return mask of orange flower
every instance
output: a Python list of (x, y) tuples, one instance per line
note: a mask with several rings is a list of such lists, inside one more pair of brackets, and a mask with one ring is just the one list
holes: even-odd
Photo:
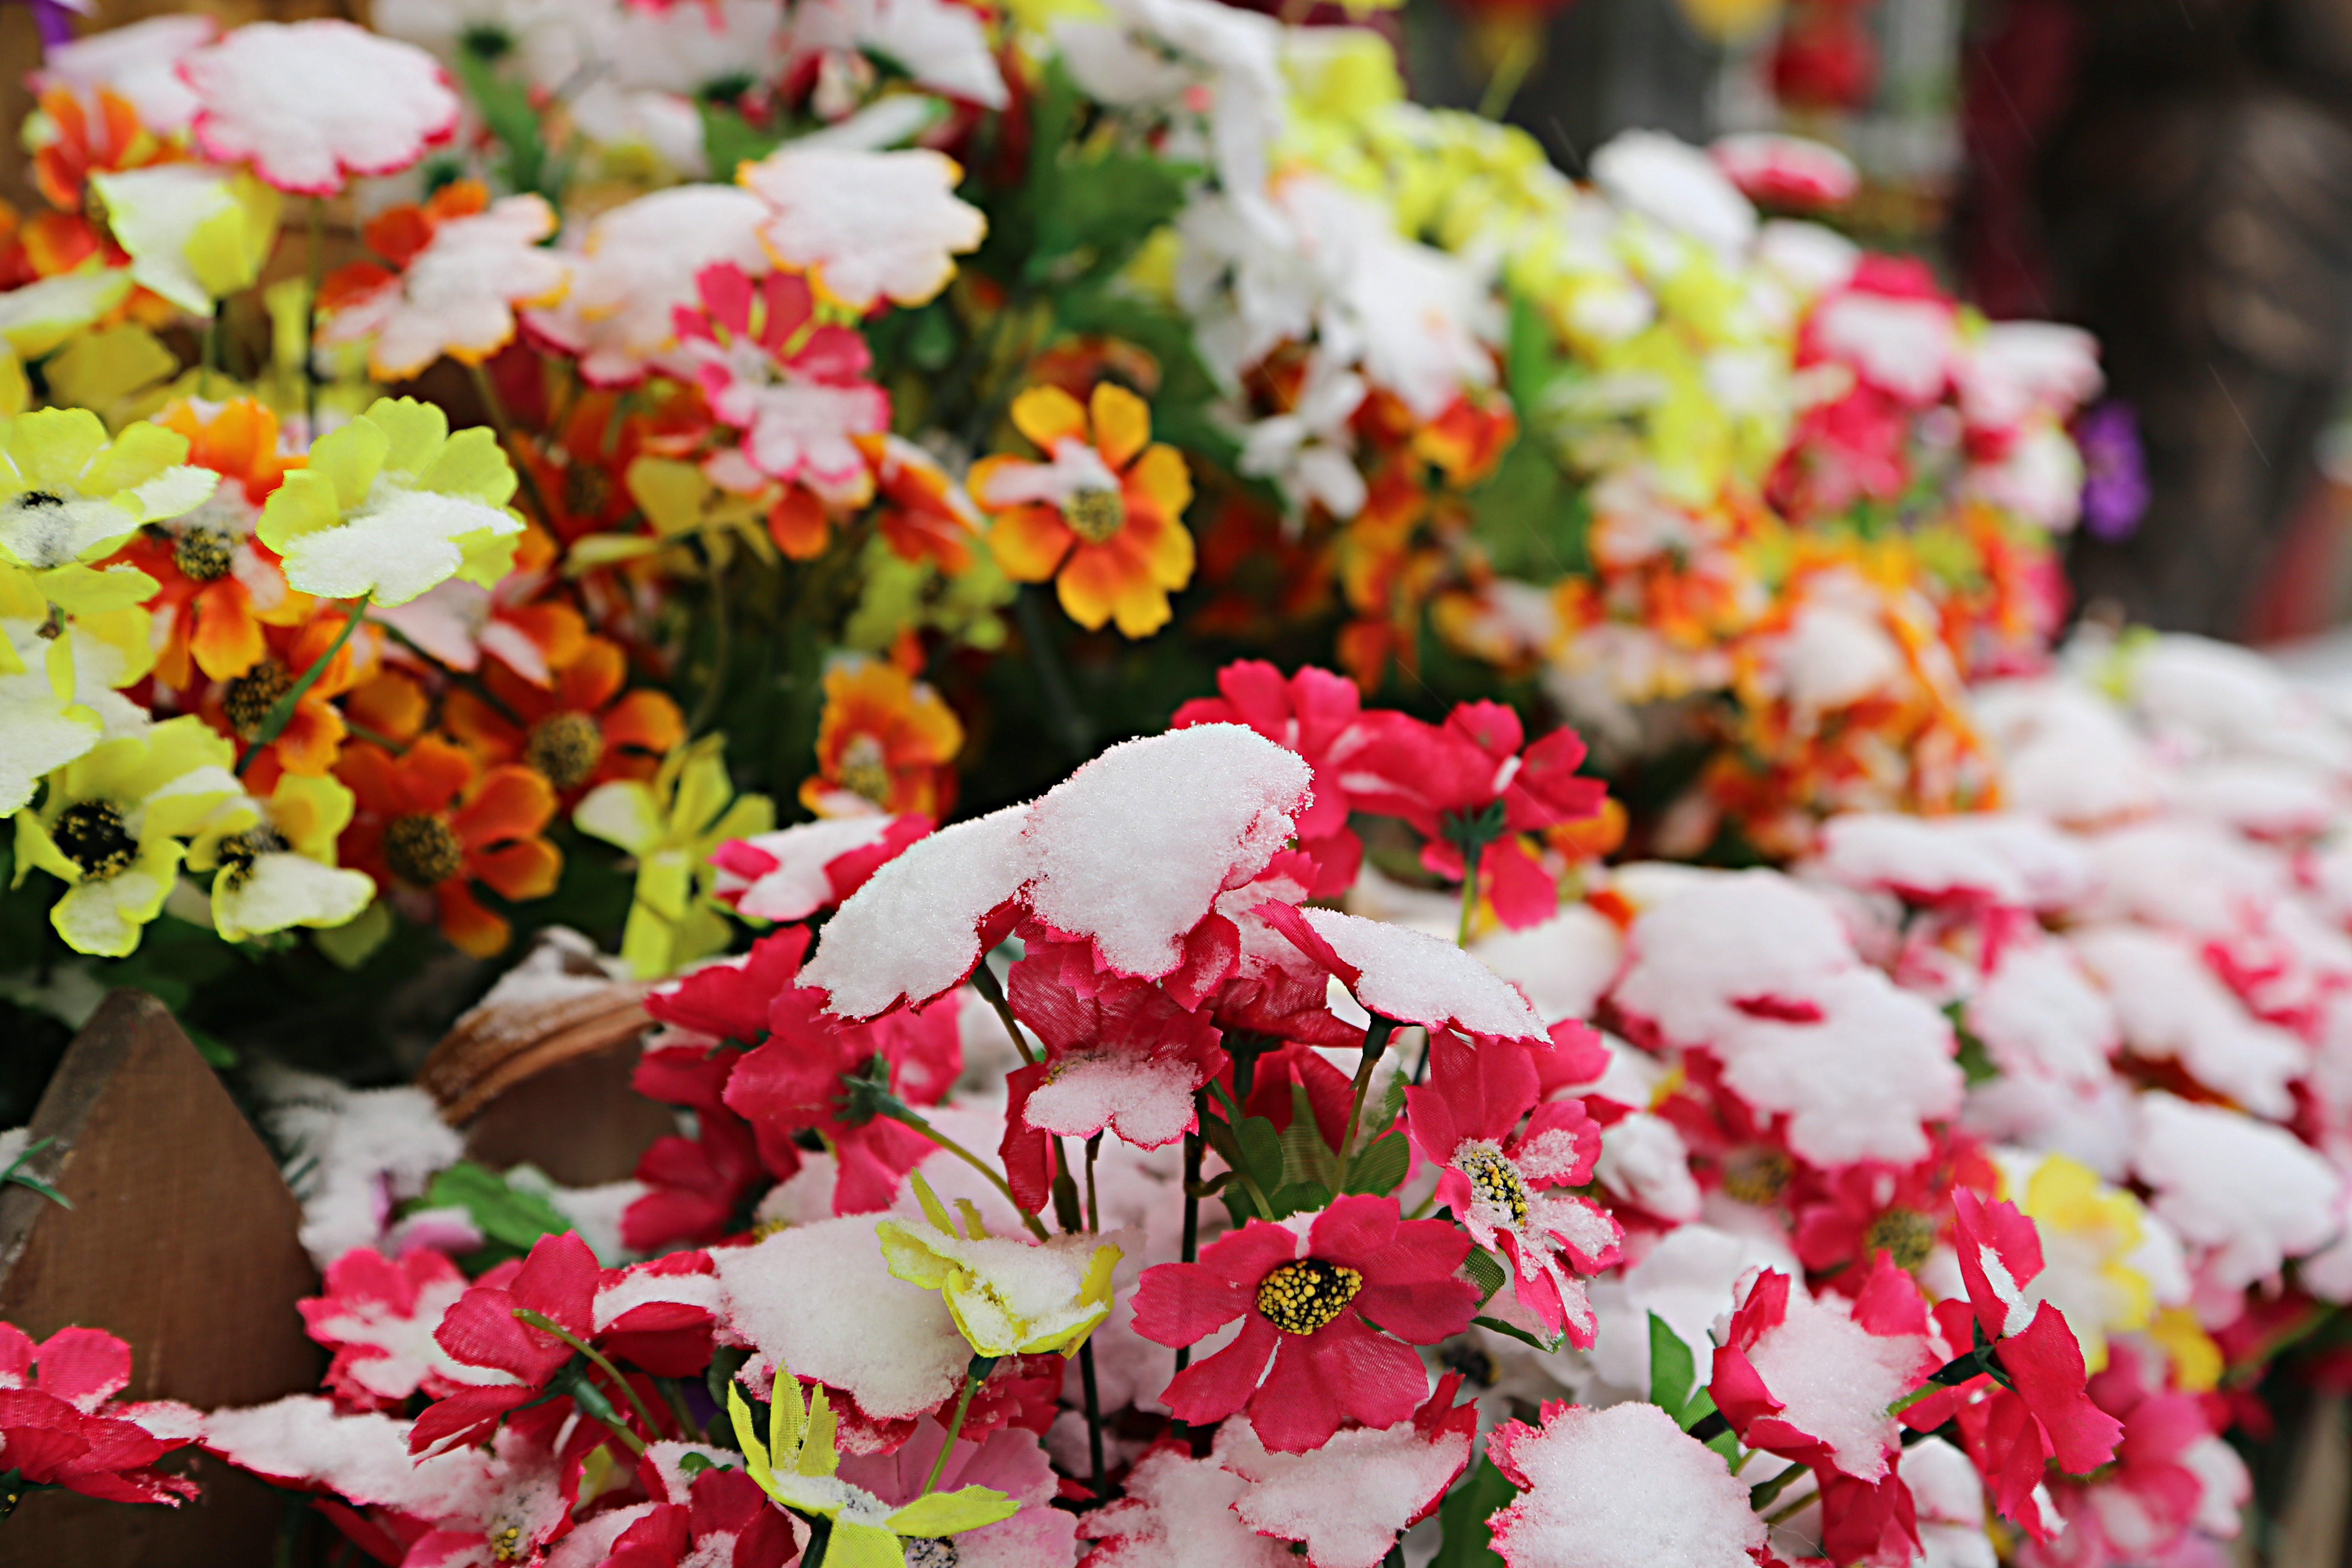
[(803, 781), (799, 793), (802, 805), (824, 816), (843, 816), (876, 810), (895, 814), (919, 812), (940, 820), (952, 805), (957, 780), (951, 764), (963, 742), (962, 725), (936, 692), (892, 663), (870, 660), (843, 662), (826, 672), (824, 682), (825, 700), (817, 743), (818, 773)]
[(265, 655), (264, 626), (297, 626), (311, 615), (314, 600), (286, 586), (278, 556), (252, 535), (258, 510), (289, 470), (306, 460), (278, 450), (278, 423), (272, 410), (254, 400), (238, 397), (205, 419), (186, 401), (172, 404), (156, 421), (189, 438), (189, 462), (224, 476), (215, 498), (194, 512), (137, 536), (117, 558), (145, 572), (163, 586), (150, 605), (158, 641), (156, 677), (164, 685), (179, 691), (194, 684), (190, 664), (214, 680), (233, 680), (246, 675)]
[(1007, 575), (1018, 582), (1055, 581), (1060, 604), (1072, 618), (1091, 631), (1113, 619), (1129, 638), (1149, 636), (1171, 619), (1168, 594), (1189, 584), (1194, 565), (1194, 542), (1181, 520), (1193, 491), (1183, 458), (1172, 447), (1150, 443), (1149, 408), (1140, 398), (1114, 384), (1097, 384), (1087, 406), (1056, 386), (1032, 386), (1013, 401), (1012, 421), (1049, 459), (1043, 464), (1000, 455), (975, 463), (970, 478), (971, 494), (995, 519), (989, 542)]
[(405, 889), (432, 895), (442, 930), (457, 947), (479, 958), (504, 949), (512, 932), (509, 921), (482, 906), (470, 885), (479, 880), (509, 902), (543, 897), (553, 890), (563, 865), (560, 850), (539, 836), (557, 811), (556, 795), (546, 780), (528, 767), (499, 766), (481, 773), (467, 751), (430, 735), (397, 756), (368, 742), (348, 748), (335, 771), (356, 796), (356, 814), (338, 843), (341, 863), (367, 870), (390, 892)]
[(444, 185), (421, 204), (402, 204), (384, 209), (362, 226), (362, 237), (370, 251), (390, 262), (390, 268), (372, 260), (357, 260), (338, 268), (321, 281), (318, 300), (319, 312), (328, 317), (371, 298), (391, 284), (430, 243), (440, 224), (482, 213), (489, 204), (489, 192), (480, 181), (459, 179)]
[(86, 191), (89, 175), (182, 160), (186, 154), (144, 128), (131, 102), (102, 88), (97, 94), (95, 117), (74, 89), (59, 87), (44, 91), (38, 99), (39, 117), (31, 123), (41, 139), (35, 151), (33, 177), (41, 193), (58, 211), (35, 216), (21, 230), (26, 256), (35, 270), (45, 278), (72, 270), (92, 257), (103, 255), (110, 266), (121, 266), (127, 259), (108, 231), (88, 215)]
[[(375, 675), (379, 663), (379, 633), (365, 626), (332, 655), (332, 660), (298, 700), (286, 727), (243, 768), (247, 791), (266, 796), (284, 772), (317, 777), (331, 771), (347, 732), (345, 719), (332, 700)], [(264, 633), (264, 654), (236, 678), (215, 684), (199, 710), (214, 729), (248, 746), (280, 698), (334, 645), (345, 626), (343, 615), (327, 615), (298, 626), (268, 626)]]
[(876, 475), (879, 505), (877, 517), (881, 535), (895, 553), (908, 563), (932, 562), (950, 575), (965, 572), (971, 561), (971, 543), (978, 532), (978, 515), (969, 496), (926, 451), (898, 436), (856, 437)]
[(464, 689), (452, 689), (445, 700), (444, 721), (460, 742), (492, 764), (521, 763), (533, 769), (567, 799), (611, 779), (651, 779), (663, 755), (685, 739), (685, 723), (675, 702), (663, 692), (644, 688), (623, 693), (627, 660), (618, 643), (592, 636), (580, 655), (556, 671), (551, 686), (542, 689), (498, 662), (485, 666), (482, 682), (503, 710)]

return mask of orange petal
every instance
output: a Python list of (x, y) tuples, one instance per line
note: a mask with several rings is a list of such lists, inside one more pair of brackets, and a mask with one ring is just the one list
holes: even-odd
[(767, 515), (767, 530), (780, 551), (788, 558), (800, 561), (812, 560), (824, 553), (829, 538), (829, 522), (822, 500), (803, 486), (794, 485), (787, 488)]
[(1076, 538), (1056, 510), (1044, 505), (1025, 505), (998, 515), (987, 539), (1005, 575), (1016, 582), (1042, 582), (1053, 577), (1069, 552)]
[(307, 693), (271, 748), (285, 771), (308, 777), (326, 774), (331, 768), (347, 732), (343, 719), (331, 704)]
[(667, 752), (685, 739), (685, 725), (677, 703), (664, 692), (642, 688), (625, 696), (604, 714), (599, 721), (608, 748), (622, 746), (659, 755)]
[(560, 878), (562, 866), (561, 850), (544, 839), (533, 837), (468, 856), (467, 866), (470, 874), (512, 902), (544, 897), (552, 892)]
[(1190, 583), (1195, 566), (1195, 545), (1192, 537), (1181, 521), (1138, 515), (1115, 542), (1127, 546), (1147, 577), (1165, 590), (1181, 590)]
[(476, 766), (465, 752), (439, 737), (428, 735), (418, 741), (394, 763), (399, 803), (391, 808), (394, 812), (436, 812), (446, 810), (473, 780)]
[(1150, 441), (1150, 423), (1149, 405), (1135, 394), (1113, 382), (1097, 384), (1091, 395), (1089, 408), (1097, 445), (1106, 461), (1115, 470), (1122, 470)]
[(452, 816), (451, 824), (461, 842), (469, 848), (536, 835), (554, 815), (558, 802), (553, 787), (537, 772), (523, 766), (505, 765), (491, 769), (472, 798)]
[(1087, 412), (1068, 392), (1049, 384), (1028, 387), (1013, 401), (1010, 416), (1017, 430), (1049, 455), (1059, 441), (1087, 438)]
[(889, 736), (885, 751), (887, 763), (894, 770), (907, 765), (944, 764), (953, 759), (963, 744), (964, 731), (960, 721), (945, 702), (935, 698), (915, 703)]
[(622, 687), (626, 674), (626, 656), (618, 644), (603, 637), (586, 637), (577, 656), (558, 663), (554, 694), (559, 709), (593, 713), (602, 709)]
[(1167, 445), (1150, 446), (1122, 481), (1122, 494), (1130, 513), (1150, 512), (1172, 521), (1181, 520), (1192, 500), (1193, 487), (1182, 455)]
[(511, 936), (509, 921), (485, 909), (459, 879), (452, 879), (435, 889), (442, 932), (459, 949), (477, 958), (489, 958), (504, 949)]
[(361, 742), (346, 747), (339, 756), (334, 771), (336, 776), (354, 792), (359, 813), (381, 816), (395, 816), (409, 810), (396, 763), (391, 753), (373, 742)]
[(1055, 581), (1060, 604), (1074, 621), (1089, 630), (1098, 630), (1108, 621), (1122, 587), (1121, 563), (1114, 552), (1098, 546), (1082, 546), (1075, 552)]
[[(398, 671), (383, 671), (353, 689), (343, 700), (346, 719), (373, 732), (403, 742), (413, 740), (423, 729), (429, 707), (423, 687), (414, 679)], [(484, 707), (467, 692), (454, 689), (449, 696), (452, 705), (459, 696), (479, 707)]]
[(568, 605), (554, 601), (522, 606), (505, 613), (499, 617), (517, 626), (540, 649), (546, 664), (551, 668), (559, 668), (580, 657), (588, 643), (585, 622), (580, 612)]
[(205, 675), (216, 680), (233, 679), (248, 670), (265, 653), (262, 627), (251, 612), (249, 599), (242, 585), (232, 579), (208, 583), (194, 595), (187, 608), (194, 623), (188, 641), (190, 652)]

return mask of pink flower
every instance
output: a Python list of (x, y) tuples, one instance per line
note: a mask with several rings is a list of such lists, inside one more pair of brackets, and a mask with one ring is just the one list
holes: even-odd
[(1329, 910), (1268, 902), (1255, 911), (1327, 972), (1339, 979), (1369, 1014), (1400, 1023), (1455, 1031), (1478, 1042), (1510, 1041), (1540, 1049), (1550, 1047), (1550, 1037), (1523, 994), (1454, 944), (1410, 929)]
[(1347, 1420), (1383, 1428), (1409, 1419), (1427, 1394), (1428, 1378), (1412, 1345), (1434, 1343), (1465, 1328), (1477, 1305), (1477, 1289), (1455, 1274), (1471, 1245), (1463, 1231), (1438, 1220), (1402, 1220), (1394, 1198), (1342, 1195), (1315, 1219), (1306, 1237), (1256, 1219), (1202, 1250), (1199, 1263), (1160, 1264), (1146, 1272), (1134, 1299), (1134, 1327), (1142, 1337), (1171, 1347), (1193, 1344), (1239, 1317), (1244, 1326), (1232, 1344), (1177, 1374), (1161, 1397), (1180, 1421), (1205, 1426), (1245, 1408), (1261, 1440), (1276, 1452), (1302, 1453), (1320, 1446)]
[[(1051, 1508), (1059, 1482), (1035, 1435), (1020, 1427), (1000, 1426), (977, 1442), (959, 1436), (933, 1491), (950, 1492), (969, 1485), (985, 1486), (1024, 1505), (1013, 1517), (953, 1537), (958, 1568), (1071, 1568), (1076, 1554), (1077, 1516)], [(892, 1454), (844, 1458), (839, 1470), (842, 1479), (896, 1507), (916, 1500), (948, 1436), (941, 1423), (927, 1415), (919, 1419), (912, 1436)]]
[(316, 19), (287, 24), (257, 21), (239, 27), (180, 62), (179, 73), (198, 99), (193, 135), (206, 156), (224, 164), (250, 162), (259, 178), (281, 190), (316, 195), (334, 195), (351, 176), (393, 174), (418, 161), (427, 146), (447, 140), (457, 128), (461, 106), (439, 67), (426, 52), (338, 19)]
[(326, 1271), (322, 1295), (297, 1301), (311, 1339), (334, 1352), (324, 1383), (342, 1405), (352, 1410), (392, 1409), (419, 1392), (435, 1400), (499, 1378), (453, 1360), (432, 1338), (447, 1311), (471, 1288), (465, 1275), (440, 1251), (417, 1246), (395, 1260), (369, 1247), (356, 1247), (338, 1257)]
[(1297, 753), (1313, 768), (1313, 799), (1295, 818), (1299, 848), (1314, 858), (1318, 872), (1308, 896), (1335, 899), (1354, 884), (1362, 856), (1362, 843), (1348, 826), (1352, 801), (1344, 778), (1349, 756), (1369, 737), (1357, 686), (1346, 678), (1315, 667), (1303, 667), (1286, 680), (1275, 665), (1260, 660), (1241, 660), (1223, 668), (1216, 676), (1222, 697), (1187, 700), (1169, 721), (1171, 731), (1204, 723), (1239, 723)]
[(1725, 136), (1709, 146), (1708, 155), (1745, 196), (1762, 205), (1807, 209), (1837, 205), (1850, 199), (1860, 187), (1859, 173), (1852, 161), (1833, 147), (1808, 138), (1765, 132)]
[(1363, 1032), (1331, 1014), (1327, 1005), (1329, 972), (1257, 911), (1265, 902), (1296, 906), (1312, 896), (1318, 874), (1316, 862), (1304, 852), (1279, 852), (1254, 879), (1218, 894), (1210, 913), (1187, 935), (1184, 966), (1160, 982), (1170, 994), (1187, 1006), (1205, 1009), (1222, 1029), (1245, 1031), (1287, 1041), (1344, 1047), (1360, 1045)]
[(921, 813), (875, 815), (819, 820), (721, 844), (710, 858), (720, 872), (712, 895), (742, 915), (780, 922), (802, 921), (821, 910), (835, 907), (856, 892), (881, 866), (931, 832), (936, 823)]
[(759, 473), (775, 480), (803, 482), (824, 496), (861, 500), (871, 492), (872, 477), (853, 437), (880, 435), (889, 427), (890, 400), (885, 390), (865, 379), (872, 359), (864, 339), (850, 327), (816, 323), (809, 283), (799, 274), (771, 272), (756, 285), (733, 263), (718, 263), (698, 274), (700, 310), (677, 309), (675, 321), (681, 351), (690, 361), (713, 412), (720, 420), (745, 432), (744, 456)]
[(132, 1354), (127, 1342), (100, 1330), (67, 1327), (37, 1343), (14, 1325), (0, 1321), (0, 1464), (33, 1485), (52, 1486), (114, 1501), (175, 1505), (198, 1494), (195, 1483), (153, 1470), (154, 1461), (196, 1439), (203, 1420), (197, 1412), (175, 1402), (110, 1403), (130, 1379)]
[(761, 1163), (749, 1123), (724, 1106), (723, 1092), (743, 1052), (688, 1033), (681, 1043), (665, 1043), (645, 1052), (632, 1076), (633, 1088), (648, 1099), (692, 1110), (697, 1136), (668, 1135), (658, 1139), (642, 1154), (633, 1175), (650, 1190), (624, 1211), (620, 1226), (624, 1244), (636, 1251), (656, 1251), (672, 1245), (708, 1245), (743, 1226), (749, 1199), (770, 1173)]
[[(1525, 929), (1552, 916), (1558, 906), (1558, 884), (1517, 836), (1597, 816), (1607, 791), (1602, 782), (1577, 774), (1587, 751), (1575, 731), (1561, 727), (1521, 752), (1525, 733), (1516, 711), (1500, 703), (1482, 701), (1458, 704), (1441, 725), (1433, 726), (1398, 712), (1380, 712), (1365, 721), (1370, 734), (1347, 758), (1345, 778), (1354, 808), (1402, 818), (1424, 837), (1422, 863), (1433, 872), (1460, 881), (1482, 873), (1496, 913), (1510, 929)], [(1469, 864), (1469, 854), (1479, 857), (1475, 874)]]
[(1538, 1103), (1538, 1072), (1527, 1052), (1505, 1047), (1476, 1050), (1450, 1033), (1439, 1030), (1431, 1036), (1430, 1083), (1406, 1089), (1407, 1131), (1423, 1155), (1444, 1167), (1436, 1194), (1481, 1247), (1503, 1251), (1512, 1262), (1517, 1300), (1556, 1333), (1564, 1331), (1580, 1348), (1591, 1348), (1598, 1327), (1581, 1281), (1619, 1260), (1622, 1229), (1612, 1216), (1584, 1197), (1545, 1190), (1588, 1183), (1601, 1149), (1601, 1131), (1576, 1100)]

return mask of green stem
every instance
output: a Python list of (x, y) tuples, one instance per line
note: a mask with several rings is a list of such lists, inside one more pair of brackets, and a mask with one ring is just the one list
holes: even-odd
[[(1188, 1264), (1197, 1260), (1198, 1243), (1199, 1195), (1204, 1140), (1199, 1129), (1206, 1114), (1205, 1095), (1201, 1091), (1195, 1090), (1195, 1130), (1185, 1134), (1183, 1163), (1184, 1200), (1180, 1259)], [(1191, 1345), (1178, 1347), (1175, 1353), (1175, 1369), (1180, 1373), (1186, 1369), (1191, 1360)]]
[(984, 955), (971, 974), (970, 984), (989, 1003), (1003, 1023), (1009, 1037), (1024, 1064), (1036, 1066), (1039, 1058), (1032, 1052), (1011, 1009), (1004, 991)]
[(1088, 1428), (1092, 1490), (1098, 1500), (1108, 1500), (1098, 1393), (1092, 1340), (1090, 1336), (1081, 1346), (1078, 1354), (1086, 1415)]
[(712, 666), (709, 678), (698, 697), (688, 728), (690, 735), (704, 733), (716, 713), (726, 685), (731, 654), (730, 624), (728, 611), (725, 569), (706, 544), (713, 629)]
[(941, 1447), (933, 1463), (919, 1496), (929, 1495), (939, 1484), (950, 1454), (957, 1442), (973, 1394), (978, 1385), (994, 1367), (997, 1358), (975, 1355), (969, 1363)]
[(262, 750), (276, 740), (289, 721), (300, 699), (315, 685), (360, 626), (369, 604), (369, 596), (363, 595), (353, 601), (350, 615), (333, 644), (296, 679), (294, 683), (271, 707), (243, 754), (239, 757), (235, 771), (241, 776)]
[(1791, 1464), (1788, 1468), (1770, 1479), (1760, 1483), (1750, 1489), (1751, 1510), (1761, 1512), (1768, 1507), (1796, 1479), (1810, 1473), (1803, 1465)]
[[(1764, 1523), (1769, 1528), (1784, 1523), (1806, 1508), (1821, 1500), (1818, 1489), (1808, 1491), (1765, 1517)], [(1801, 1472), (1803, 1467), (1797, 1467)]]
[(1063, 742), (1074, 761), (1082, 762), (1091, 757), (1094, 747), (1093, 726), (1080, 708), (1054, 647), (1051, 628), (1042, 607), (1044, 589), (1035, 584), (1021, 587), (1016, 599), (1016, 614), (1029, 658)]
[(323, 282), (324, 262), (323, 238), (324, 222), (324, 197), (312, 196), (310, 203), (308, 219), (308, 246), (306, 269), (305, 333), (301, 371), (304, 391), (307, 442), (314, 447), (318, 440), (318, 378), (315, 363), (319, 300)]
[(1339, 1175), (1340, 1192), (1345, 1192), (1361, 1112), (1371, 1077), (1384, 1052), (1388, 1040), (1399, 1025), (1397, 1021), (1374, 1014), (1368, 1024), (1360, 1063), (1354, 1080), (1350, 1109), (1339, 1154)]
[[(582, 1354), (617, 1386), (647, 1430), (658, 1435), (658, 1426), (637, 1393), (614, 1364), (599, 1352), (547, 1316), (529, 1308), (515, 1308), (511, 1314), (519, 1321), (552, 1336)], [(614, 1430), (630, 1447), (639, 1456), (646, 1450), (643, 1440), (625, 1426), (615, 1426)]]
[(1086, 1208), (1087, 1228), (1089, 1233), (1098, 1233), (1100, 1229), (1096, 1178), (1096, 1165), (1103, 1133), (1098, 1131), (1086, 1141)]
[(810, 1542), (802, 1560), (800, 1568), (821, 1568), (827, 1557), (834, 1521), (829, 1515), (807, 1516), (811, 1530)]
[(207, 380), (220, 371), (221, 353), (222, 316), (226, 307), (226, 300), (216, 300), (204, 327), (202, 338), (202, 367)]
[(1481, 99), (1477, 112), (1484, 120), (1501, 121), (1540, 55), (1540, 35), (1514, 38), (1498, 62)]
[(1932, 1382), (1907, 1394), (1886, 1406), (1885, 1415), (1895, 1416), (1922, 1402), (1933, 1394), (1943, 1391), (1945, 1386)]
[(1457, 934), (1457, 946), (1466, 948), (1473, 930), (1476, 908), (1478, 878), (1484, 846), (1474, 840), (1463, 846), (1465, 868)]
[(1024, 1211), (1003, 1178), (975, 1154), (934, 1128), (919, 1114), (901, 1106), (886, 1113), (917, 1131), (943, 1150), (958, 1157), (976, 1170), (1021, 1214), (1025, 1227), (1041, 1242), (1049, 1239), (1048, 1234), (1037, 1217)]
[(531, 468), (517, 456), (523, 448), (514, 431), (506, 409), (483, 363), (471, 362), (466, 366), (493, 429), (507, 452), (520, 483), (531, 502), (539, 521), (552, 531), (554, 517)]

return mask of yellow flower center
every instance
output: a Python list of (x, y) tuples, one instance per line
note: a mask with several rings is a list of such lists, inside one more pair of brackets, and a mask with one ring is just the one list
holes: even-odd
[(524, 1554), (520, 1538), (521, 1532), (519, 1526), (509, 1525), (490, 1536), (494, 1561), (504, 1563), (519, 1561)]
[(78, 802), (60, 814), (51, 836), (59, 851), (80, 869), (85, 880), (107, 881), (130, 868), (138, 858), (139, 845), (128, 829), (122, 812), (111, 801)]
[(200, 583), (216, 580), (229, 572), (233, 563), (232, 543), (226, 534), (212, 529), (194, 528), (178, 536), (173, 552), (174, 565), (184, 578)]
[(855, 735), (843, 750), (837, 767), (838, 779), (843, 787), (880, 806), (887, 806), (891, 795), (892, 781), (883, 746), (876, 737), (866, 732)]
[(288, 846), (278, 833), (267, 826), (258, 826), (223, 840), (218, 847), (216, 856), (223, 885), (233, 890), (242, 888), (251, 876), (256, 862), (262, 855), (284, 851)]
[(1723, 1168), (1723, 1192), (1738, 1202), (1759, 1205), (1769, 1204), (1780, 1196), (1793, 1174), (1793, 1165), (1789, 1156), (1779, 1152), (1765, 1150), (1736, 1154), (1727, 1159)]
[(1062, 512), (1066, 524), (1087, 542), (1100, 544), (1118, 533), (1127, 520), (1123, 497), (1117, 489), (1087, 488), (1075, 490), (1063, 504)]
[(450, 825), (437, 815), (419, 813), (398, 816), (387, 825), (381, 843), (386, 865), (400, 879), (420, 888), (430, 888), (457, 874), (463, 864), (464, 847)]
[(957, 1568), (961, 1562), (960, 1550), (952, 1540), (942, 1538), (906, 1538), (901, 1542), (908, 1568)]
[(1925, 1215), (1913, 1209), (1899, 1207), (1888, 1210), (1873, 1223), (1864, 1237), (1864, 1254), (1865, 1260), (1880, 1248), (1885, 1250), (1899, 1268), (1912, 1270), (1925, 1262), (1931, 1251), (1937, 1232), (1933, 1222)]
[(1256, 1299), (1258, 1310), (1282, 1331), (1297, 1335), (1312, 1334), (1328, 1324), (1357, 1296), (1364, 1282), (1360, 1271), (1311, 1257), (1285, 1264), (1269, 1272), (1261, 1281)]
[(265, 658), (229, 683), (224, 700), (225, 712), (233, 730), (242, 739), (252, 742), (258, 734), (277, 703), (294, 684), (292, 676), (285, 665), (276, 658)]
[(604, 739), (595, 720), (583, 712), (567, 711), (548, 716), (531, 728), (525, 748), (525, 761), (559, 791), (567, 791), (587, 781), (603, 754)]
[(1475, 1146), (1456, 1154), (1454, 1164), (1469, 1178), (1475, 1199), (1506, 1211), (1513, 1226), (1524, 1226), (1529, 1215), (1529, 1200), (1525, 1182), (1515, 1166), (1493, 1147)]

